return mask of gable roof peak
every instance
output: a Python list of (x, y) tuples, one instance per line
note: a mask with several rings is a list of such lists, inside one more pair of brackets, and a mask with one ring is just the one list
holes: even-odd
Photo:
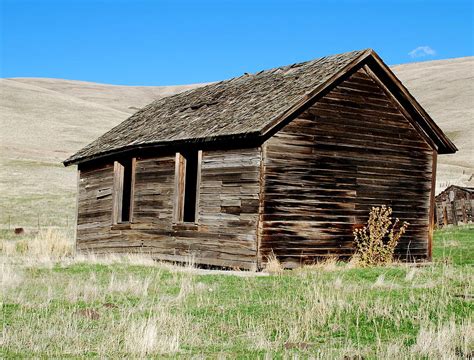
[(364, 60), (371, 58), (378, 63), (385, 71), (389, 71), (372, 48), (323, 57), (308, 61), (261, 71), (210, 84), (157, 100), (146, 106), (63, 162), (66, 166), (112, 155), (138, 147), (166, 146), (170, 144), (197, 142), (212, 142), (223, 140), (262, 137), (282, 121), (290, 117), (304, 105)]

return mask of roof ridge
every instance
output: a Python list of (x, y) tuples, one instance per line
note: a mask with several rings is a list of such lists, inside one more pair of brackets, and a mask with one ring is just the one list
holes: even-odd
[(177, 142), (198, 142), (237, 138), (244, 136), (262, 136), (262, 132), (280, 116), (286, 114), (292, 107), (308, 97), (318, 88), (352, 64), (364, 58), (374, 50), (364, 49), (326, 56), (306, 61), (259, 71), (252, 74), (245, 74), (213, 83), (154, 101), (138, 111), (66, 160), (65, 165), (86, 161), (126, 150), (132, 147), (154, 146)]
[(207, 83), (206, 85), (191, 89), (175, 94), (152, 101), (155, 102), (172, 98), (180, 95), (182, 96), (190, 92), (198, 91), (198, 90), (217, 85), (233, 81), (241, 78), (247, 76), (254, 76), (262, 74), (267, 74), (289, 67), (295, 67), (295, 65), (301, 66), (306, 65), (317, 62), (323, 59), (355, 53), (360, 53), (361, 55), (365, 52), (374, 52), (374, 50), (370, 48), (365, 48), (367, 49), (349, 51), (349, 52), (340, 53), (324, 56), (317, 58), (313, 59), (286, 65), (279, 66), (268, 69), (264, 69), (253, 73), (249, 73), (245, 72), (241, 75), (218, 81), (214, 82)]

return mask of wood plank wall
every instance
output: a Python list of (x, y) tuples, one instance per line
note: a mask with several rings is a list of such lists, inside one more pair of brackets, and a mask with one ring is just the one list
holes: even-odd
[[(457, 225), (461, 223), (462, 224), (472, 223), (474, 219), (474, 197), (471, 192), (457, 187), (451, 186), (446, 189), (437, 196), (436, 197), (436, 216), (437, 226), (440, 227), (451, 224)], [(453, 192), (453, 197), (450, 199), (450, 193)]]
[(104, 243), (108, 243), (112, 238), (110, 231), (112, 220), (114, 169), (114, 164), (106, 164), (96, 168), (80, 169), (80, 173), (78, 197), (78, 211), (76, 241), (76, 246), (78, 251), (86, 251), (89, 249), (95, 249), (97, 245)]
[(428, 253), (428, 235), (432, 157), (432, 149), (398, 108), (394, 102), (370, 76), (365, 69), (361, 69), (331, 91), (308, 110), (283, 128), (264, 144), (264, 206), (262, 220), (260, 256), (264, 259), (273, 250), (288, 267), (311, 260), (315, 257), (332, 255), (349, 256), (353, 251), (353, 228), (366, 222), (371, 207), (385, 204), (393, 208), (395, 216), (411, 223), (408, 231), (400, 243), (397, 253), (403, 257), (426, 257)]
[[(257, 238), (257, 228), (259, 205), (261, 148), (256, 148), (233, 150), (215, 150), (203, 151), (199, 197), (199, 206), (197, 224), (173, 224), (173, 204), (175, 184), (175, 154), (161, 155), (154, 158), (137, 158), (136, 167), (133, 206), (134, 211), (132, 224), (120, 224), (112, 226), (112, 207), (113, 165), (107, 165), (89, 172), (81, 171), (79, 198), (79, 219), (77, 243), (78, 250), (100, 252), (147, 252), (159, 259), (175, 261), (191, 261), (204, 264), (251, 269), (256, 269)], [(97, 199), (97, 189), (105, 189), (110, 194)]]
[(135, 186), (133, 223), (143, 228), (153, 228), (171, 231), (173, 220), (173, 197), (175, 189), (175, 154), (169, 154), (154, 158), (143, 159), (137, 157), (135, 171)]

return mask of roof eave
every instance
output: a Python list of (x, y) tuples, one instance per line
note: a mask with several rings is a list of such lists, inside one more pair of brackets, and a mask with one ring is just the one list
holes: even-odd
[(91, 156), (85, 156), (75, 157), (74, 155), (62, 162), (64, 166), (78, 165), (84, 163), (94, 161), (106, 160), (106, 159), (117, 155), (151, 149), (160, 149), (173, 148), (181, 146), (195, 146), (198, 144), (205, 144), (214, 145), (225, 144), (227, 145), (230, 140), (234, 141), (256, 141), (257, 144), (260, 139), (260, 132), (248, 132), (236, 135), (212, 136), (201, 138), (176, 140), (172, 141), (149, 143), (128, 146), (101, 153)]

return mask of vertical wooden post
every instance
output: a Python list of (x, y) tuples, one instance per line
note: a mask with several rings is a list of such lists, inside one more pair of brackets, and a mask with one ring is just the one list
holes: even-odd
[(77, 180), (76, 199), (76, 207), (75, 216), (74, 235), (74, 241), (76, 253), (78, 246), (77, 241), (78, 233), (77, 235), (78, 230), (78, 226), (79, 208), (79, 202), (80, 190), (81, 172), (78, 166), (77, 176)]
[(446, 226), (448, 225), (448, 218), (447, 207), (447, 203), (446, 205), (443, 201), (443, 225)]
[(112, 224), (116, 224), (121, 222), (122, 214), (122, 206), (123, 200), (122, 202), (123, 191), (124, 169), (123, 165), (116, 161), (114, 163), (114, 170), (113, 193), (113, 207), (112, 220)]
[(458, 225), (457, 212), (457, 206), (455, 197), (451, 203), (451, 207), (453, 220), (453, 224), (456, 226)]
[(461, 200), (462, 210), (462, 214), (463, 224), (467, 224), (467, 213), (466, 209), (465, 200), (463, 197)]
[(266, 148), (266, 144), (263, 144), (260, 148), (260, 163), (259, 186), (259, 204), (257, 224), (256, 248), (257, 248), (256, 254), (257, 262), (257, 269), (259, 269), (263, 266), (262, 262), (261, 246), (261, 242), (263, 235), (263, 224), (264, 204), (264, 200), (265, 192), (264, 194), (265, 178), (265, 168)]
[(131, 178), (130, 199), (129, 218), (129, 222), (132, 223), (133, 221), (134, 206), (135, 198), (135, 182), (136, 162), (136, 158), (132, 158), (131, 165)]
[(432, 162), (432, 167), (431, 190), (430, 194), (429, 217), (428, 241), (428, 253), (427, 251), (428, 260), (432, 260), (433, 235), (434, 229), (434, 220), (435, 198), (436, 177), (437, 167), (437, 151), (433, 149)]
[(184, 213), (184, 201), (185, 181), (186, 161), (184, 157), (180, 153), (176, 153), (175, 164), (175, 189), (173, 209), (173, 221), (176, 223), (182, 222)]
[(195, 223), (198, 223), (199, 219), (199, 200), (201, 191), (200, 190), (201, 180), (201, 176), (202, 156), (202, 150), (198, 150), (197, 167), (197, 174), (196, 189), (195, 210)]

